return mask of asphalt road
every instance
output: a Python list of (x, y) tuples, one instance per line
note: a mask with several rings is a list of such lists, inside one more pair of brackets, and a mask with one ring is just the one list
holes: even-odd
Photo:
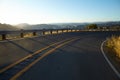
[(77, 33), (70, 33), (70, 34), (75, 36), (79, 36), (79, 39), (68, 44), (56, 50), (49, 55), (44, 58), (37, 63), (31, 68), (21, 76), (16, 80), (119, 80), (115, 73), (113, 71), (108, 64), (104, 58), (101, 52), (100, 48), (102, 41), (103, 41), (107, 38), (105, 37), (109, 37), (112, 35), (120, 35), (120, 32), (81, 32)]
[(66, 34), (50, 35), (37, 37), (31, 38), (26, 38), (22, 39), (14, 40), (0, 41), (0, 68), (1, 68), (9, 64), (13, 63), (18, 60), (24, 57), (25, 56), (26, 56), (33, 53), (34, 52), (44, 47), (59, 41), (66, 39), (70, 37), (73, 37), (73, 35), (71, 35), (67, 33), (68, 34)]
[[(60, 41), (70, 38), (75, 37), (79, 38), (78, 39), (63, 46), (59, 48), (50, 54), (46, 56), (34, 65), (27, 71), (18, 78), (16, 79), (19, 80), (119, 80), (115, 73), (114, 72), (110, 67), (103, 56), (100, 49), (101, 43), (107, 38), (105, 37), (109, 37), (112, 35), (120, 35), (120, 32), (75, 32), (73, 33), (68, 33), (56, 35), (42, 36), (41, 37), (29, 38), (19, 40), (15, 40), (11, 41), (9, 40), (6, 42), (0, 42), (0, 49), (1, 47), (0, 54), (0, 64), (10, 64), (29, 54), (31, 54), (40, 49), (44, 47), (54, 43)], [(4, 80), (8, 80), (7, 78)], [(6, 75), (7, 74), (3, 75), (6, 76)], [(6, 49), (7, 47), (7, 51)]]

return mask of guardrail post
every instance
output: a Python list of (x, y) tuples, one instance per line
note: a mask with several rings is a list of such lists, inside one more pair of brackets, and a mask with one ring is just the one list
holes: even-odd
[(6, 40), (6, 34), (2, 34), (2, 40)]
[(61, 33), (63, 33), (63, 30), (61, 30)]
[(20, 37), (23, 38), (24, 36), (24, 34), (22, 33), (20, 33)]
[(52, 34), (52, 30), (50, 30), (50, 34)]
[(57, 35), (59, 32), (59, 30), (56, 30)]
[(36, 36), (37, 35), (36, 32), (33, 32), (33, 36)]
[(64, 33), (64, 30), (61, 31)]
[(45, 35), (45, 31), (44, 32), (43, 30), (42, 35)]

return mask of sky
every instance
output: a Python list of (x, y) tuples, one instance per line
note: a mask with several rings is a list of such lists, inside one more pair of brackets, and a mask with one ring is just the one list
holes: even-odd
[(25, 23), (32, 24), (40, 24), (57, 23), (67, 23), (71, 22), (73, 23), (92, 22), (96, 22), (113, 21), (120, 21), (120, 0), (0, 0), (0, 23), (15, 24)]

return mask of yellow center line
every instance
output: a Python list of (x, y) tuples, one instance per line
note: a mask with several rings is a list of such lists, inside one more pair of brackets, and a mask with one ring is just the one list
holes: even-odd
[(2, 73), (12, 67), (16, 65), (17, 64), (18, 64), (23, 61), (30, 57), (34, 56), (34, 55), (39, 53), (46, 49), (47, 49), (52, 46), (56, 45), (67, 40), (68, 40), (70, 39), (65, 39), (65, 40), (58, 42), (55, 43), (45, 47), (39, 50), (38, 50), (32, 54), (30, 54), (19, 60), (11, 64), (0, 70), (0, 73)]
[(71, 40), (58, 45), (54, 48), (48, 51), (41, 56), (30, 64), (23, 69), (11, 78), (10, 80), (15, 80), (19, 77), (29, 69), (35, 64), (42, 59), (57, 49), (65, 45), (66, 44), (78, 39), (79, 38), (76, 38)]

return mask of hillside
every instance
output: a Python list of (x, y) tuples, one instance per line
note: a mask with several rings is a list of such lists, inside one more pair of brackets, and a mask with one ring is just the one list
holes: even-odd
[(8, 24), (1, 24), (0, 22), (0, 31), (7, 30), (18, 30), (20, 29), (16, 27)]
[(26, 30), (39, 29), (60, 29), (61, 27), (61, 26), (49, 24), (41, 24), (31, 25), (25, 23), (16, 25), (18, 27), (22, 29)]
[(116, 27), (116, 26), (120, 27), (120, 21), (112, 21), (108, 22), (99, 22), (85, 23), (62, 23), (48, 24), (38, 24), (32, 25), (25, 23), (19, 24), (16, 26), (22, 29), (28, 30), (33, 29), (59, 29), (68, 28), (72, 29), (70, 28), (84, 29), (87, 25), (92, 24), (97, 24), (99, 28), (100, 27)]
[(62, 23), (48, 24), (36, 24), (32, 25), (25, 23), (19, 24), (15, 26), (7, 24), (1, 24), (0, 22), (0, 31), (5, 30), (17, 30), (22, 29), (26, 30), (39, 29), (60, 29), (67, 28), (72, 29), (73, 28), (80, 29), (84, 29), (87, 25), (92, 24), (97, 24), (99, 28), (100, 27), (120, 27), (120, 21), (116, 21), (112, 22), (113, 21), (109, 22), (100, 22), (86, 23)]

